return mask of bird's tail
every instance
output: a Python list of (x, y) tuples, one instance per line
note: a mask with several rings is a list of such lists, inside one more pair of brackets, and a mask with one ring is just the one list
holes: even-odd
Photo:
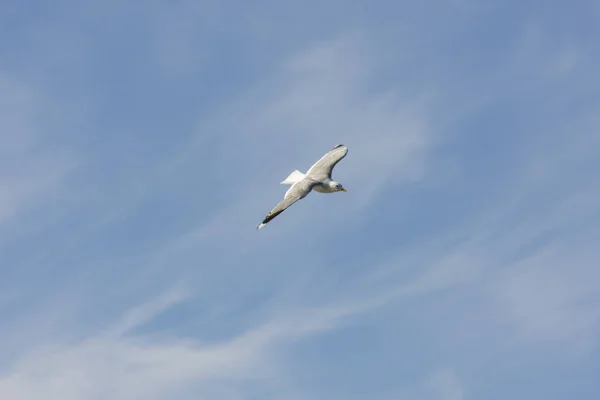
[(283, 184), (293, 184), (301, 180), (305, 177), (305, 174), (297, 170), (294, 170), (285, 180), (280, 183)]

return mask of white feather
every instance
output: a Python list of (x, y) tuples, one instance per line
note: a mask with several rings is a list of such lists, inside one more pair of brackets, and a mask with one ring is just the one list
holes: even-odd
[(281, 184), (293, 184), (300, 181), (301, 180), (305, 177), (305, 174), (297, 170), (294, 170), (283, 182), (282, 180)]

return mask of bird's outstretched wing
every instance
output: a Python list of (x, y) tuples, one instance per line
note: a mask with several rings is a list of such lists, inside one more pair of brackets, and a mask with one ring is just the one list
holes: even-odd
[(292, 185), (292, 186), (286, 193), (285, 198), (281, 201), (269, 212), (260, 225), (258, 225), (257, 229), (261, 228), (284, 211), (293, 204), (308, 195), (314, 186), (319, 183), (309, 179), (303, 179), (303, 180)]
[(348, 151), (347, 147), (341, 144), (340, 144), (328, 152), (309, 169), (306, 175), (317, 181), (322, 181), (328, 178), (331, 179), (333, 169), (337, 163), (345, 157)]

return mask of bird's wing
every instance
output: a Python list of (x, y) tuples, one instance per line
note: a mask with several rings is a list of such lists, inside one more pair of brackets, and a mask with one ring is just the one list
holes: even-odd
[(306, 175), (317, 181), (322, 181), (328, 178), (331, 179), (332, 171), (336, 164), (345, 157), (348, 151), (347, 147), (341, 144), (340, 144), (328, 152), (309, 169)]
[(309, 179), (303, 179), (303, 180), (292, 185), (292, 186), (286, 193), (285, 198), (276, 205), (267, 215), (262, 222), (258, 227), (258, 229), (262, 228), (262, 227), (280, 214), (293, 204), (304, 197), (309, 194), (313, 187), (319, 183)]

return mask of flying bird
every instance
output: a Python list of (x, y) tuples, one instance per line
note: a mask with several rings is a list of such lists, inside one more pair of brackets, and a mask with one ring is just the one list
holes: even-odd
[(280, 214), (297, 201), (305, 197), (313, 190), (323, 193), (331, 193), (341, 191), (346, 193), (346, 189), (339, 183), (332, 179), (332, 171), (336, 164), (345, 157), (348, 151), (346, 146), (340, 144), (332, 149), (314, 164), (310, 168), (305, 174), (297, 170), (293, 171), (281, 184), (291, 185), (290, 189), (285, 193), (284, 199), (277, 204), (267, 215), (257, 229), (260, 229)]

